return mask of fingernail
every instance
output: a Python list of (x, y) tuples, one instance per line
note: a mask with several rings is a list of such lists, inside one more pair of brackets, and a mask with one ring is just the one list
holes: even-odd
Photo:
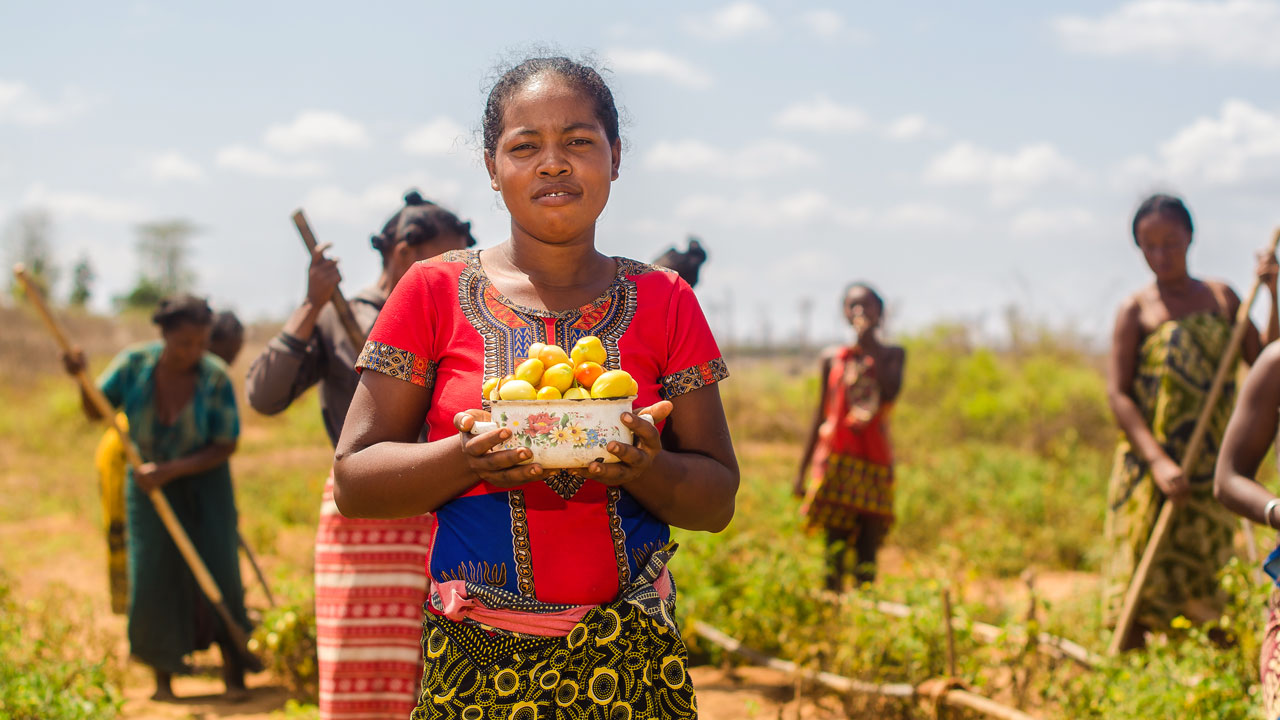
[(500, 437), (504, 440), (508, 439), (512, 436), (511, 435), (510, 431), (504, 429), (501, 433)]
[(622, 417), (624, 421), (629, 422), (633, 420), (634, 416), (630, 413), (624, 413)]

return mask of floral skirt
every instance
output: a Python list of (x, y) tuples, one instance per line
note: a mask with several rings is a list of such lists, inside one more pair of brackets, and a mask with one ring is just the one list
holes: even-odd
[(1260, 666), (1265, 714), (1266, 718), (1280, 718), (1280, 589), (1273, 587), (1269, 598), (1269, 612), (1261, 651)]
[(687, 652), (679, 634), (644, 612), (638, 605), (621, 600), (593, 609), (564, 637), (536, 637), (489, 630), (476, 624), (456, 622), (428, 613), (423, 632), (424, 671), (419, 705), (412, 715), (413, 720), (455, 719), (472, 720), (551, 720), (629, 720), (697, 717), (696, 699), (687, 671)]

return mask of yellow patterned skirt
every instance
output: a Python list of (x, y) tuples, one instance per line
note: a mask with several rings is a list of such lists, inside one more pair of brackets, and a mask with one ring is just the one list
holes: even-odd
[(536, 637), (491, 631), (474, 624), (456, 622), (428, 613), (423, 633), (424, 671), (420, 701), (412, 720), (492, 720), (546, 720), (550, 718), (593, 720), (624, 720), (697, 718), (696, 699), (687, 671), (687, 651), (678, 633), (649, 615), (634, 603), (621, 600), (592, 610), (564, 637)]

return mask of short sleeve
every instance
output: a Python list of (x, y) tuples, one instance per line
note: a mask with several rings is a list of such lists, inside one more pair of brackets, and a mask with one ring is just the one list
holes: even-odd
[(118, 354), (98, 378), (97, 385), (113, 408), (122, 408), (134, 374), (134, 351), (127, 350)]
[(224, 372), (219, 372), (213, 383), (206, 411), (209, 433), (209, 442), (231, 443), (236, 441), (239, 435), (240, 427), (234, 387), (228, 376)]
[(668, 310), (667, 339), (667, 360), (660, 378), (661, 394), (664, 399), (670, 399), (729, 377), (728, 369), (692, 288), (682, 279), (677, 279)]
[(373, 370), (430, 390), (434, 383), (438, 355), (435, 346), (436, 321), (429, 280), (422, 264), (415, 264), (396, 285), (382, 309), (356, 362), (356, 371)]

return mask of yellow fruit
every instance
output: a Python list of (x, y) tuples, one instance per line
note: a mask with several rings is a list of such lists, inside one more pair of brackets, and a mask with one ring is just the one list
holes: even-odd
[(537, 394), (536, 396), (538, 400), (558, 400), (562, 398), (561, 392), (555, 386), (543, 386), (537, 390)]
[(579, 387), (572, 387), (563, 393), (563, 399), (571, 400), (590, 399), (590, 394), (586, 389)]
[(500, 399), (504, 401), (533, 400), (537, 398), (537, 393), (533, 385), (524, 380), (518, 379), (514, 379), (502, 384), (499, 390)]
[(515, 370), (514, 375), (516, 379), (524, 381), (536, 388), (542, 378), (544, 367), (542, 362), (535, 358), (531, 358), (520, 364)]
[(562, 348), (557, 345), (546, 345), (536, 356), (532, 355), (529, 357), (536, 357), (542, 361), (544, 367), (548, 368), (561, 363), (568, 364), (570, 360), (569, 356)]
[(495, 377), (484, 381), (482, 388), (482, 398), (492, 400), (494, 396), (494, 392), (499, 385), (500, 379)]
[(571, 358), (575, 367), (587, 362), (591, 362), (603, 365), (606, 360), (606, 352), (599, 338), (594, 336), (585, 336), (576, 342), (571, 352)]
[(540, 342), (531, 343), (526, 356), (527, 359), (539, 358), (542, 351), (545, 349), (546, 345)]
[(638, 394), (638, 385), (628, 372), (621, 370), (611, 370), (600, 375), (591, 386), (591, 397), (596, 398), (619, 398), (632, 396)]
[(572, 367), (566, 363), (561, 363), (548, 366), (544, 372), (541, 381), (541, 387), (553, 387), (562, 394), (572, 386), (574, 379), (574, 372)]

